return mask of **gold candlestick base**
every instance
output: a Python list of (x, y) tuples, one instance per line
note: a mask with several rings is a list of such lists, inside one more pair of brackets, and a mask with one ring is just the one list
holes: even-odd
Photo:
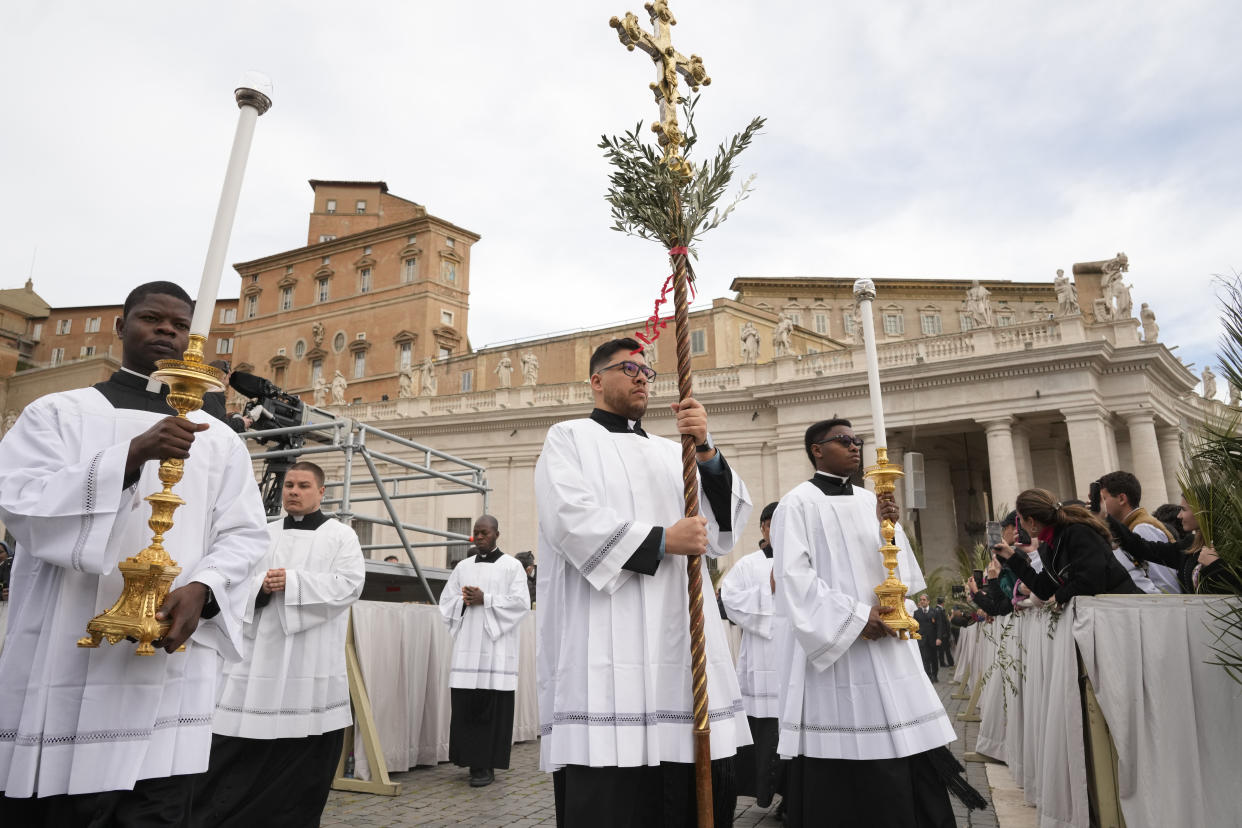
[[(88, 635), (78, 640), (78, 647), (97, 648), (103, 639), (114, 645), (124, 637), (138, 642), (137, 655), (154, 655), (153, 642), (168, 634), (170, 623), (155, 620), (155, 613), (163, 603), (175, 578), (182, 570), (164, 549), (163, 536), (173, 525), (173, 512), (186, 502), (171, 490), (184, 474), (184, 460), (168, 459), (161, 462), (158, 473), (163, 489), (145, 498), (151, 504), (152, 514), (148, 524), (154, 534), (150, 545), (117, 565), (124, 579), (122, 594), (113, 606), (90, 621), (87, 626)], [(203, 361), (204, 336), (191, 334), (183, 359), (159, 360), (153, 377), (169, 385), (168, 403), (183, 418), (191, 411), (201, 408), (205, 392), (224, 390), (223, 373)]]
[[(896, 577), (899, 548), (894, 542), (896, 524), (888, 519), (881, 522), (881, 533), (885, 543), (881, 548), (888, 577), (874, 589), (881, 607), (889, 607), (894, 611), (883, 618), (884, 623), (899, 634), (902, 640), (919, 640), (918, 623), (906, 610), (904, 601), (909, 588)], [(888, 462), (887, 447), (879, 447), (877, 451), (877, 465), (866, 470), (864, 477), (874, 480), (877, 497), (894, 493), (896, 481), (905, 475), (901, 468)]]

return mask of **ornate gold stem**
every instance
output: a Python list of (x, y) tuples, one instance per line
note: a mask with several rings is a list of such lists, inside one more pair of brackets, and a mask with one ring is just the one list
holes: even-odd
[[(896, 631), (901, 639), (920, 639), (917, 623), (905, 609), (905, 599), (908, 589), (897, 577), (896, 572), (898, 561), (899, 548), (895, 543), (895, 523), (886, 519), (881, 522), (881, 533), (884, 543), (880, 550), (884, 558), (884, 564), (888, 572), (887, 578), (874, 589), (880, 606), (892, 608), (893, 612), (884, 617), (884, 622), (892, 629)], [(867, 469), (864, 476), (874, 481), (877, 498), (894, 494), (896, 481), (905, 475), (901, 468), (889, 462), (886, 447), (877, 447), (877, 465)]]
[[(77, 641), (79, 647), (97, 648), (103, 639), (114, 645), (124, 637), (138, 642), (137, 655), (153, 655), (156, 651), (151, 643), (167, 634), (171, 624), (155, 620), (155, 613), (163, 603), (174, 580), (181, 570), (162, 545), (164, 536), (173, 526), (173, 512), (186, 502), (171, 490), (181, 479), (184, 472), (184, 460), (170, 458), (161, 462), (158, 475), (163, 489), (144, 498), (151, 504), (152, 514), (148, 524), (154, 534), (150, 545), (117, 565), (125, 581), (121, 595), (112, 607), (88, 622), (86, 636)], [(223, 390), (222, 372), (203, 361), (204, 336), (191, 334), (183, 360), (158, 360), (158, 370), (152, 376), (169, 385), (168, 403), (182, 419), (191, 411), (201, 408), (205, 392)]]

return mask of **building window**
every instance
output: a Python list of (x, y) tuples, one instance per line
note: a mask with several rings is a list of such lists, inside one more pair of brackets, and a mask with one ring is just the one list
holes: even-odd
[(400, 371), (412, 366), (412, 342), (406, 342), (401, 342), (399, 346), (399, 358), (398, 363)]
[(277, 386), (283, 388), (286, 383), (286, 367), (282, 365), (275, 368), (274, 372), (273, 383)]
[(246, 297), (245, 304), (245, 318), (249, 319), (255, 317), (257, 313), (258, 294), (254, 294)]
[(455, 282), (456, 278), (456, 263), (446, 260), (442, 262), (442, 277), (444, 281), (451, 282)]
[(337, 201), (334, 199), (328, 199), (326, 203), (326, 212), (329, 214), (335, 214), (337, 209)]
[(448, 359), (451, 355), (451, 349), (441, 346), (438, 350), (438, 358), (443, 359)]
[(883, 323), (885, 334), (891, 336), (897, 336), (904, 334), (904, 318), (900, 313), (890, 312), (883, 313)]
[(232, 338), (221, 338), (217, 340), (216, 347), (216, 352), (218, 355), (227, 354), (231, 354), (233, 350), (233, 342)]
[(251, 284), (258, 284), (259, 280), (259, 274), (252, 274), (249, 278)]
[(372, 252), (372, 246), (367, 245), (369, 246), (365, 246), (363, 251), (364, 255), (370, 255)]
[(464, 370), (461, 375), (461, 385), (460, 389), (462, 393), (472, 392), (472, 370)]
[(960, 326), (962, 331), (971, 331), (974, 327), (974, 319), (970, 314), (966, 313), (959, 314)]
[(323, 380), (323, 363), (322, 359), (314, 359), (311, 364), (311, 381), (312, 387)]
[(366, 363), (366, 352), (363, 350), (359, 350), (354, 353), (353, 366), (353, 374), (354, 378), (360, 378), (365, 375)]
[(410, 234), (407, 238), (407, 244), (415, 244), (417, 238), (416, 234)]
[(294, 266), (290, 265), (285, 267), (285, 274), (288, 275), (292, 275), (294, 271)]
[(91, 317), (86, 319), (84, 329), (86, 333), (96, 333), (100, 331), (101, 317)]
[(300, 360), (305, 356), (306, 348), (306, 344), (304, 340), (300, 339), (295, 343), (294, 350), (294, 354), (295, 358)]
[(403, 280), (407, 284), (415, 281), (417, 277), (417, 258), (411, 258), (404, 261)]
[(51, 365), (56, 366), (60, 364), (64, 361), (64, 348), (55, 348), (52, 350), (51, 361)]
[(290, 310), (293, 306), (293, 290), (292, 286), (286, 286), (281, 289), (281, 297), (280, 304), (281, 310)]
[[(466, 558), (469, 548), (469, 544), (464, 542), (456, 542), (449, 544), (447, 550), (447, 568), (452, 568)], [(472, 517), (449, 517), (447, 521), (446, 528), (448, 532), (460, 535), (470, 536), (472, 529)]]
[(333, 347), (335, 352), (340, 353), (345, 348), (346, 340), (345, 333), (338, 331), (335, 335), (333, 341)]
[(355, 210), (356, 214), (364, 214), (366, 211), (367, 202), (364, 200), (357, 200)]
[(707, 350), (706, 345), (706, 331), (701, 329), (691, 331), (690, 339), (691, 353), (694, 355), (699, 355), (706, 354)]
[(32, 330), (31, 338), (36, 342), (41, 340), (43, 325), (42, 323), (35, 323)]
[(235, 323), (236, 319), (236, 308), (221, 308), (219, 316), (219, 320), (221, 324), (228, 324)]
[(80, 350), (80, 358), (83, 358), (93, 356), (95, 353), (95, 346), (82, 346)]
[(848, 336), (852, 336), (855, 331), (855, 319), (852, 311), (847, 310), (844, 311), (842, 316), (843, 320), (843, 331)]
[(317, 302), (323, 303), (329, 300), (329, 278), (323, 278), (316, 281), (317, 289), (316, 287)]
[(330, 234), (323, 234), (319, 236), (319, 242), (323, 243), (332, 241), (336, 239), (336, 235)]
[(1013, 314), (997, 314), (996, 321), (998, 327), (1012, 326), (1014, 323), (1014, 318)]
[(323, 256), (321, 260), (321, 264), (326, 266), (330, 264), (330, 256)]
[(56, 333), (59, 335), (65, 335), (70, 333), (72, 320), (70, 319), (57, 320)]
[(362, 268), (359, 272), (359, 291), (364, 294), (371, 292), (371, 274), (372, 272), (370, 268)]
[(441, 320), (442, 324), (451, 326), (453, 325), (454, 315), (452, 311), (442, 309), (441, 314)]
[(814, 328), (816, 333), (826, 335), (829, 331), (829, 324), (828, 315), (825, 313), (814, 313)]
[(455, 239), (450, 237), (446, 239), (446, 244), (448, 248), (455, 248)]
[(922, 313), (920, 317), (921, 330), (923, 335), (928, 336), (940, 335), (942, 332), (942, 324), (940, 315), (937, 313)]

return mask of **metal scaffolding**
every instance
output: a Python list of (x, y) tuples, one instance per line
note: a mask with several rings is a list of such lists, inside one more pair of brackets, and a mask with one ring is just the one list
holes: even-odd
[[(252, 460), (263, 463), (262, 489), (267, 504), (278, 494), (284, 472), (294, 462), (317, 455), (338, 454), (343, 456), (342, 479), (325, 481), (327, 492), (322, 505), (338, 507), (331, 514), (353, 528), (355, 520), (394, 529), (400, 543), (363, 544), (363, 551), (404, 549), (431, 604), (437, 600), (413, 552), (417, 548), (432, 548), (470, 542), (470, 536), (402, 521), (394, 503), (400, 500), (470, 494), (482, 495), (482, 513), (488, 513), (488, 489), (484, 467), (349, 418), (339, 417), (321, 409), (306, 406), (309, 421), (302, 425), (242, 432), (241, 438), (255, 441), (257, 450), (252, 450)], [(353, 513), (354, 505), (368, 502), (382, 502), (387, 518)], [(441, 484), (428, 491), (401, 491), (402, 485), (431, 480)], [(401, 470), (387, 475), (380, 472), (377, 461)], [(432, 536), (438, 540), (411, 541), (411, 535)], [(366, 474), (355, 475), (354, 465), (360, 459)], [(396, 454), (402, 450), (418, 459), (407, 459)], [(259, 444), (275, 442), (275, 448), (265, 448)]]

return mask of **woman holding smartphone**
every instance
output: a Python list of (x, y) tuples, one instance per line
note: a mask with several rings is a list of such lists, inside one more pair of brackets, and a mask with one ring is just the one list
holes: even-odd
[(1117, 594), (1136, 594), (1140, 592), (1113, 554), (1109, 529), (1102, 519), (1082, 506), (1062, 503), (1045, 489), (1028, 489), (1019, 494), (1015, 502), (1019, 525), (1028, 532), (1034, 541), (1046, 544), (1045, 567), (1037, 574), (1024, 555), (1016, 554), (1011, 546), (1003, 542), (993, 547), (995, 554), (1042, 600), (1054, 599), (1061, 607), (1076, 595)]

